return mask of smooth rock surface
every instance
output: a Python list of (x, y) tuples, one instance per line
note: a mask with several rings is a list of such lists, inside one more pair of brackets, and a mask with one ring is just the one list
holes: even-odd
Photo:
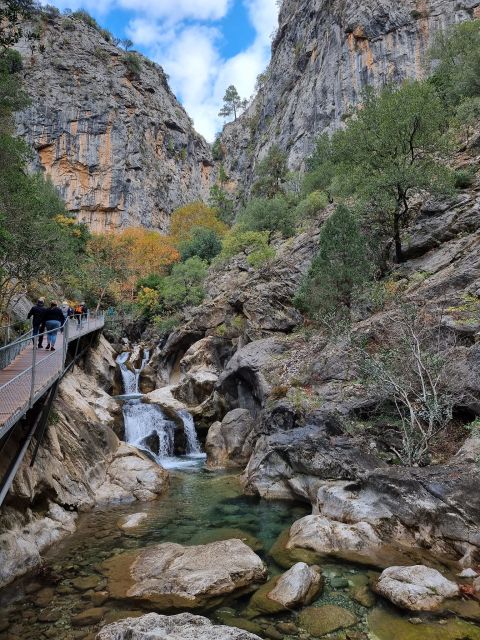
[(415, 565), (408, 567), (391, 567), (383, 571), (375, 586), (376, 591), (399, 607), (413, 611), (432, 611), (437, 610), (445, 599), (459, 596), (459, 588), (457, 584), (443, 577), (439, 571), (422, 565)]
[(250, 456), (252, 452), (252, 444), (248, 441), (248, 437), (251, 432), (254, 425), (254, 421), (250, 412), (246, 409), (239, 408), (230, 412), (223, 418), (222, 422), (217, 422), (212, 425), (208, 432), (205, 447), (207, 454), (207, 466), (210, 468), (244, 468), (248, 462)]
[(307, 607), (300, 612), (298, 619), (298, 626), (303, 629), (316, 638), (340, 629), (347, 628), (353, 626), (357, 621), (356, 617), (349, 611), (341, 607), (333, 605), (325, 605), (318, 607)]
[(163, 610), (183, 608), (192, 609), (218, 604), (225, 596), (234, 593), (242, 594), (265, 581), (267, 572), (262, 560), (241, 540), (232, 539), (198, 546), (184, 546), (173, 543), (166, 543), (118, 555), (102, 563), (102, 570), (108, 578), (108, 590), (114, 598), (143, 602)]
[(277, 582), (275, 588), (268, 594), (268, 598), (281, 604), (286, 608), (294, 608), (303, 605), (309, 605), (321, 590), (323, 585), (321, 569), (315, 565), (310, 567), (304, 563), (297, 563), (281, 576)]
[(261, 640), (257, 636), (242, 630), (224, 626), (215, 626), (206, 618), (186, 613), (173, 616), (165, 616), (151, 613), (139, 618), (129, 618), (104, 627), (96, 636), (97, 640)]

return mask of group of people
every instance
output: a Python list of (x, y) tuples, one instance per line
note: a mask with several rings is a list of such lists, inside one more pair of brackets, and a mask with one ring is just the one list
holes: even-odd
[(60, 307), (57, 302), (52, 300), (48, 308), (45, 303), (45, 298), (40, 297), (37, 302), (30, 310), (27, 317), (28, 319), (32, 318), (33, 338), (33, 342), (38, 337), (38, 341), (37, 348), (43, 349), (43, 337), (46, 333), (47, 341), (46, 350), (55, 351), (55, 346), (58, 332), (69, 318), (76, 317), (79, 326), (88, 314), (88, 309), (84, 301), (73, 307), (65, 300)]

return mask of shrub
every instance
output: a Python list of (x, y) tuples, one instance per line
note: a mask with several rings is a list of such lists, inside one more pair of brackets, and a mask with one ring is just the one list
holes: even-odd
[(123, 61), (129, 75), (134, 78), (139, 78), (141, 71), (141, 64), (140, 57), (136, 54), (132, 52), (127, 52), (123, 57)]
[(162, 300), (166, 308), (173, 311), (186, 306), (198, 305), (202, 302), (204, 295), (203, 282), (207, 274), (208, 266), (203, 260), (196, 256), (190, 258), (183, 263), (176, 264), (172, 269), (171, 275), (164, 278), (160, 289)]
[(254, 195), (263, 198), (274, 198), (279, 194), (284, 193), (284, 184), (287, 179), (288, 173), (287, 154), (280, 149), (277, 145), (272, 146), (267, 155), (258, 165), (256, 170), (257, 180), (254, 184), (253, 189)]
[(183, 262), (190, 258), (196, 256), (207, 262), (211, 262), (221, 251), (222, 247), (222, 243), (219, 235), (215, 230), (202, 227), (194, 227), (191, 231), (191, 238), (178, 244), (178, 249)]
[(100, 27), (96, 20), (86, 11), (82, 9), (72, 12), (71, 17), (75, 19), (80, 20), (89, 26), (99, 31), (100, 31)]
[(464, 189), (472, 186), (475, 173), (475, 170), (464, 169), (460, 169), (455, 171), (454, 179), (455, 181), (455, 188), (460, 189)]
[(238, 219), (239, 224), (244, 230), (251, 231), (267, 231), (271, 234), (275, 232), (280, 232), (285, 238), (293, 235), (295, 228), (295, 222), (294, 213), (285, 197), (280, 196), (271, 199), (261, 198), (252, 199), (239, 214)]
[(218, 161), (222, 161), (224, 158), (224, 154), (221, 142), (221, 136), (217, 135), (214, 142), (212, 146), (212, 156), (213, 160)]
[(178, 245), (183, 242), (191, 240), (194, 227), (201, 227), (215, 231), (221, 237), (227, 232), (228, 228), (223, 222), (218, 219), (217, 212), (212, 208), (201, 202), (195, 202), (184, 206), (174, 211), (171, 218), (171, 233), (172, 241)]
[(310, 219), (315, 217), (328, 206), (329, 202), (328, 196), (325, 192), (319, 191), (310, 192), (307, 197), (300, 201), (295, 210), (294, 218), (299, 221), (305, 219)]
[(222, 251), (220, 255), (220, 259), (227, 260), (235, 256), (244, 253), (247, 257), (247, 261), (252, 267), (257, 268), (275, 256), (275, 252), (273, 248), (269, 246), (269, 232), (245, 231), (240, 227), (236, 226), (224, 237)]

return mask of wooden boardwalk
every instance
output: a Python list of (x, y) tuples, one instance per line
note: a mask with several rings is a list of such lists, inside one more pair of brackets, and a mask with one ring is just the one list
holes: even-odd
[[(10, 364), (0, 371), (0, 440), (11, 428), (55, 382), (63, 374), (68, 344), (81, 337), (99, 330), (104, 327), (104, 317), (99, 317), (90, 317), (80, 324), (74, 319), (70, 320), (63, 334), (58, 331), (55, 351), (34, 348), (32, 338), (24, 338), (21, 342), (21, 352)], [(44, 335), (44, 347), (48, 344)]]

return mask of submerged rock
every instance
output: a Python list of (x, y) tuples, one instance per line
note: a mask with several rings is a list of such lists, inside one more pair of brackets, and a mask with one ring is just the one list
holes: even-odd
[(442, 623), (419, 620), (420, 624), (414, 624), (405, 618), (400, 617), (398, 613), (378, 607), (371, 611), (368, 617), (368, 626), (373, 638), (381, 640), (480, 640), (480, 627), (458, 619), (452, 618), (440, 621)]
[(299, 627), (303, 629), (315, 637), (319, 637), (340, 629), (351, 627), (357, 623), (357, 618), (349, 611), (341, 607), (333, 605), (325, 605), (318, 607), (309, 607), (301, 611), (298, 620)]
[(261, 559), (241, 540), (232, 539), (199, 546), (184, 546), (173, 543), (166, 543), (114, 556), (102, 564), (102, 569), (108, 579), (108, 588), (113, 598), (147, 603), (161, 610), (182, 609), (192, 609), (217, 605), (227, 596), (234, 593), (239, 595), (248, 591), (266, 579), (267, 571)]
[(377, 592), (398, 606), (413, 611), (435, 611), (445, 599), (454, 597), (459, 595), (459, 588), (457, 584), (447, 579), (437, 570), (421, 565), (406, 567), (391, 567), (383, 571), (375, 587)]
[(123, 517), (118, 521), (117, 526), (126, 533), (130, 533), (139, 527), (140, 527), (144, 520), (148, 518), (148, 514), (144, 512), (139, 512), (137, 513), (128, 515)]
[(167, 616), (151, 613), (139, 618), (129, 618), (104, 627), (96, 636), (97, 640), (226, 640), (261, 640), (258, 636), (242, 630), (225, 626), (214, 626), (211, 621), (203, 617), (185, 613), (173, 616)]

